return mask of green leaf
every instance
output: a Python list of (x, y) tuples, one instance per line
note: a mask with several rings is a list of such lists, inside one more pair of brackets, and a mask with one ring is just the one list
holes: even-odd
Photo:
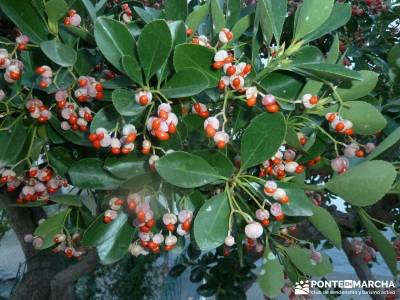
[(309, 221), (315, 226), (317, 230), (331, 242), (336, 248), (341, 249), (341, 235), (340, 230), (335, 220), (332, 216), (327, 210), (323, 208), (318, 206), (313, 206), (313, 216), (309, 217)]
[(400, 141), (400, 127), (399, 127), (387, 136), (366, 158), (368, 160), (372, 160), (378, 157), (383, 154), (384, 154), (385, 151), (389, 150), (389, 149)]
[(149, 170), (147, 167), (147, 163), (144, 159), (139, 157), (134, 153), (130, 153), (123, 156), (108, 156), (104, 164), (104, 168), (109, 172), (116, 177), (123, 179), (129, 179), (135, 177), (141, 176), (149, 172)]
[(47, 152), (47, 156), (51, 165), (58, 175), (63, 176), (67, 173), (68, 169), (71, 167), (75, 160), (74, 160), (69, 152), (65, 148), (61, 147), (53, 147)]
[(50, 196), (50, 200), (57, 203), (64, 205), (70, 206), (81, 207), (82, 205), (82, 203), (80, 197), (77, 195), (52, 195), (54, 196)]
[(125, 72), (131, 79), (140, 85), (143, 85), (142, 72), (142, 70), (137, 60), (133, 56), (129, 56), (125, 55), (122, 58), (122, 65)]
[(284, 188), (290, 200), (286, 205), (282, 205), (282, 210), (286, 216), (313, 216), (313, 206), (309, 198), (305, 194), (303, 189), (293, 184), (289, 183), (279, 182), (279, 187)]
[[(16, 163), (22, 153), (24, 144), (27, 139), (28, 135), (27, 128), (26, 130), (24, 126), (21, 118), (16, 121), (15, 125), (11, 127), (9, 131), (0, 131), (0, 166), (4, 166), (9, 165)], [(3, 129), (12, 124), (5, 123)]]
[(226, 3), (226, 13), (225, 11), (227, 22), (226, 21), (227, 25), (228, 28), (232, 28), (238, 21), (240, 17), (241, 5), (241, 1), (239, 0), (227, 0)]
[(336, 80), (340, 79), (345, 80), (362, 80), (360, 73), (356, 71), (348, 69), (342, 65), (332, 64), (311, 64), (307, 63), (305, 64), (294, 64), (289, 66), (289, 69), (301, 71), (305, 72), (305, 73), (313, 75), (316, 79), (321, 78), (328, 80)]
[(83, 48), (77, 51), (77, 60), (74, 66), (75, 71), (79, 74), (89, 74), (94, 68), (96, 64), (96, 57), (87, 49)]
[[(115, 127), (117, 122), (120, 117), (119, 113), (116, 110), (113, 105), (108, 105), (99, 110), (94, 117), (91, 124), (90, 129), (91, 132), (95, 132), (97, 128), (104, 128), (109, 131), (113, 130)], [(132, 97), (132, 102), (134, 102), (134, 100)]]
[(298, 269), (306, 275), (313, 276), (317, 276), (319, 277), (324, 276), (332, 272), (333, 268), (332, 264), (329, 259), (325, 254), (322, 254), (322, 261), (318, 263), (311, 261), (311, 252), (309, 249), (301, 248), (296, 246), (292, 246), (294, 247), (284, 249), (285, 250), (291, 261)]
[(242, 169), (252, 167), (272, 157), (283, 143), (286, 132), (286, 123), (282, 113), (267, 114), (269, 113), (263, 113), (254, 118), (245, 132), (242, 138), (241, 145), (241, 165)]
[(298, 41), (299, 40), (308, 34), (318, 29), (329, 17), (332, 11), (334, 0), (304, 0), (303, 4), (297, 9), (295, 19), (295, 27), (294, 40)]
[(338, 93), (344, 101), (355, 100), (363, 97), (367, 95), (373, 91), (378, 81), (378, 74), (371, 71), (366, 70), (364, 71), (359, 71), (360, 75), (362, 76), (362, 80), (358, 81), (348, 81), (341, 84), (337, 89)]
[(264, 256), (263, 261), (262, 268), (257, 280), (262, 291), (264, 295), (269, 296), (267, 297), (274, 298), (281, 294), (281, 289), (284, 284), (284, 276), (283, 267), (280, 262), (278, 258), (268, 247), (264, 252)]
[(49, 123), (54, 130), (59, 134), (61, 138), (74, 144), (84, 146), (91, 146), (91, 144), (87, 137), (87, 133), (80, 131), (74, 131), (70, 130), (66, 131), (61, 128), (61, 124), (59, 119), (57, 118), (50, 118)]
[(122, 57), (125, 55), (129, 56), (133, 56), (135, 52), (135, 42), (132, 36), (126, 26), (119, 22), (115, 20), (104, 17), (98, 18), (94, 28), (94, 34), (97, 45), (102, 53), (109, 62), (119, 70), (123, 72), (124, 70), (122, 63)]
[(287, 127), (287, 130), (285, 140), (288, 145), (298, 150), (303, 150), (302, 144), (301, 146), (296, 130), (295, 131), (294, 127)]
[(369, 236), (371, 237), (374, 244), (378, 249), (394, 277), (398, 275), (396, 254), (393, 247), (392, 243), (387, 240), (383, 234), (379, 231), (365, 211), (360, 210), (359, 214), (361, 221), (365, 227)]
[(159, 19), (161, 10), (156, 9), (152, 8), (147, 6), (143, 9), (137, 6), (134, 6), (134, 10), (143, 20), (147, 24)]
[(49, 0), (45, 5), (45, 9), (47, 16), (48, 14), (49, 21), (56, 22), (66, 15), (68, 11), (68, 7), (67, 3), (63, 0)]
[(270, 19), (272, 27), (272, 31), (278, 43), (279, 43), (281, 34), (283, 29), (283, 27), (287, 13), (287, 0), (262, 0), (265, 4), (266, 10)]
[(122, 259), (128, 252), (129, 246), (133, 238), (134, 228), (126, 222), (118, 231), (115, 231), (115, 234), (105, 241), (97, 246), (97, 250), (100, 260), (103, 265), (112, 264)]
[(117, 217), (111, 222), (107, 224), (103, 222), (103, 214), (99, 215), (88, 227), (83, 234), (81, 242), (83, 246), (91, 247), (100, 245), (108, 240), (113, 239), (117, 236), (120, 231), (125, 225), (128, 219), (127, 215), (123, 212), (119, 212)]
[(209, 12), (210, 5), (208, 3), (203, 5), (195, 7), (194, 9), (188, 16), (185, 22), (189, 29), (190, 28), (195, 32), (199, 26), (204, 20), (208, 14)]
[(77, 59), (77, 55), (75, 50), (70, 47), (63, 44), (55, 39), (47, 41), (41, 43), (40, 46), (41, 49), (48, 58), (57, 64), (61, 66), (66, 67), (73, 66)]
[(212, 25), (214, 35), (217, 35), (221, 30), (223, 28), (226, 26), (226, 23), (224, 14), (219, 4), (219, 0), (210, 0), (211, 10), (211, 16), (213, 27)]
[(224, 243), (224, 240), (228, 233), (228, 227), (230, 212), (230, 208), (227, 194), (223, 192), (207, 200), (201, 207), (194, 221), (194, 237), (199, 248), (203, 251), (209, 251), (214, 249)]
[(179, 98), (191, 96), (198, 94), (204, 90), (208, 88), (208, 80), (206, 76), (200, 71), (196, 69), (190, 68), (192, 69), (183, 69), (179, 71), (170, 79), (165, 83), (161, 90), (164, 95), (169, 98)]
[(221, 177), (214, 168), (207, 163), (204, 159), (196, 155), (185, 152), (177, 151), (164, 156), (156, 162), (156, 170), (161, 177), (168, 182), (176, 186), (184, 188), (190, 188), (199, 187), (214, 182), (219, 179), (221, 179)]
[(64, 226), (65, 220), (70, 211), (69, 209), (60, 212), (48, 218), (43, 222), (39, 224), (34, 233), (34, 236), (38, 236), (42, 238), (44, 242), (40, 250), (48, 248), (54, 245), (53, 239), (55, 235), (61, 233)]
[(94, 25), (96, 22), (96, 11), (94, 6), (93, 5), (91, 0), (80, 0), (84, 6)]
[(134, 116), (136, 117), (142, 114), (146, 108), (145, 106), (142, 106), (136, 103), (134, 96), (134, 92), (131, 90), (122, 89), (118, 89), (112, 92), (112, 101), (115, 108), (118, 113), (124, 116)]
[(165, 9), (166, 19), (169, 20), (175, 21), (176, 20), (185, 20), (187, 16), (188, 11), (187, 4), (187, 0), (166, 0), (165, 3)]
[(393, 165), (387, 162), (375, 160), (377, 161), (368, 161), (351, 168), (343, 174), (334, 176), (333, 178), (326, 183), (326, 188), (328, 189), (351, 204), (357, 206), (368, 206), (373, 204), (380, 200), (390, 189), (396, 177), (396, 171)]
[(213, 168), (217, 170), (219, 174), (227, 178), (231, 177), (235, 171), (235, 167), (234, 166), (229, 158), (219, 151), (201, 150), (195, 152), (193, 153), (201, 157), (209, 163)]
[[(173, 47), (175, 46), (186, 42), (186, 26), (184, 22), (182, 21), (177, 21), (173, 22), (169, 22), (168, 25), (169, 28), (171, 33), (173, 43)], [(169, 62), (168, 60), (167, 65)]]
[(344, 119), (350, 120), (353, 124), (353, 129), (355, 134), (366, 135), (370, 135), (375, 134), (379, 132), (386, 127), (387, 122), (383, 115), (372, 105), (366, 102), (362, 101), (348, 101), (342, 109), (341, 114)]
[(69, 169), (68, 173), (71, 180), (73, 186), (79, 187), (83, 189), (97, 189), (102, 190), (113, 189), (119, 187), (123, 182), (123, 180), (117, 178), (108, 173), (102, 166), (102, 161), (94, 158), (86, 158), (78, 161)]
[(1, 9), (18, 27), (23, 33), (29, 36), (30, 40), (34, 43), (40, 44), (42, 41), (46, 41), (48, 32), (47, 27), (45, 23), (35, 8), (30, 1), (24, 2), (22, 5), (20, 0), (0, 0), (0, 5)]
[(146, 25), (143, 29), (138, 41), (138, 52), (141, 64), (144, 70), (145, 78), (148, 80), (156, 73), (158, 69), (160, 69), (167, 59), (171, 50), (172, 46), (172, 38), (171, 33), (168, 26), (166, 22), (162, 20), (156, 20)]
[(267, 76), (263, 78), (260, 84), (267, 92), (277, 97), (286, 99), (291, 100), (296, 99), (302, 88), (304, 84), (303, 78), (299, 75), (293, 73), (281, 71), (276, 71), (278, 72), (273, 72)]
[(254, 25), (254, 14), (249, 14), (240, 19), (238, 22), (236, 22), (232, 28), (233, 37), (233, 41), (235, 41), (239, 39), (248, 29), (253, 23)]
[(304, 40), (311, 41), (319, 38), (331, 32), (332, 32), (348, 23), (351, 17), (351, 3), (335, 3), (331, 13), (327, 20), (313, 32), (305, 37)]
[(176, 46), (173, 58), (174, 66), (177, 72), (187, 68), (194, 68), (199, 70), (205, 74), (209, 82), (207, 87), (215, 87), (218, 83), (220, 79), (220, 71), (212, 69), (211, 65), (214, 57), (214, 51), (208, 48), (199, 45), (189, 44), (183, 44)]

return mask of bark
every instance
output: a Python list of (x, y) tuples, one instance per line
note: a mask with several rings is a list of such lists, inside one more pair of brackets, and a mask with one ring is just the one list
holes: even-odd
[(44, 211), (40, 208), (25, 208), (9, 206), (16, 202), (12, 194), (0, 193), (0, 203), (7, 213), (11, 227), (14, 231), (20, 243), (26, 259), (26, 269), (22, 279), (16, 286), (11, 296), (10, 300), (43, 300), (47, 299), (68, 300), (73, 299), (73, 284), (82, 276), (90, 273), (98, 266), (99, 260), (96, 251), (92, 250), (82, 257), (82, 259), (74, 264), (68, 264), (62, 256), (44, 251), (37, 251), (33, 248), (31, 243), (24, 243), (24, 236), (27, 234), (32, 234), (37, 226), (38, 219), (45, 217)]

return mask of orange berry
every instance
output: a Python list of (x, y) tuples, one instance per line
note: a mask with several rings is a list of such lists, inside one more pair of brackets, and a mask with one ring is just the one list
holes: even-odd
[(165, 141), (169, 139), (169, 134), (168, 132), (164, 132), (160, 130), (156, 130), (156, 132), (155, 133), (157, 138), (161, 141)]
[(310, 104), (314, 105), (318, 103), (318, 97), (316, 96), (312, 96), (309, 101)]
[(211, 137), (210, 138), (215, 136), (216, 132), (216, 131), (212, 126), (208, 125), (205, 130), (207, 137)]
[(187, 220), (183, 222), (181, 227), (183, 227), (181, 228), (187, 232), (190, 230), (191, 226), (190, 221)]
[(246, 102), (249, 107), (252, 107), (256, 105), (257, 99), (253, 97), (253, 98), (246, 99), (248, 100)]
[(147, 95), (141, 95), (139, 98), (139, 103), (142, 105), (147, 105), (148, 103), (148, 99)]
[(265, 108), (268, 112), (273, 113), (275, 113), (279, 111), (279, 106), (276, 104), (272, 104), (270, 105), (266, 105)]
[(341, 132), (345, 127), (344, 123), (340, 122), (336, 125), (335, 129), (337, 132)]
[(224, 61), (217, 61), (213, 63), (212, 67), (215, 69), (221, 69), (224, 65)]
[(221, 141), (223, 140), (219, 141), (216, 143), (217, 148), (222, 149), (224, 148), (226, 144), (225, 141)]
[(355, 152), (355, 155), (360, 158), (363, 157), (364, 157), (365, 153), (363, 150), (359, 150)]

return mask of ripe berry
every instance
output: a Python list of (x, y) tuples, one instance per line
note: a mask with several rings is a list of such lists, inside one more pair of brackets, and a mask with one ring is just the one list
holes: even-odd
[(246, 102), (249, 107), (252, 107), (256, 105), (257, 99), (255, 98), (248, 98)]
[(272, 104), (270, 105), (266, 105), (265, 108), (268, 112), (273, 113), (275, 113), (279, 111), (279, 106), (276, 104)]

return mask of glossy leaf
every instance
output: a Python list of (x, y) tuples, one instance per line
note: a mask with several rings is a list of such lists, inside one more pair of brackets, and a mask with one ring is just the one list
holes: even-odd
[(201, 157), (209, 163), (213, 168), (217, 170), (219, 174), (227, 178), (231, 177), (233, 174), (235, 170), (235, 168), (231, 161), (224, 154), (219, 151), (200, 150), (193, 153)]
[(122, 56), (132, 56), (135, 51), (135, 42), (132, 36), (125, 25), (115, 20), (103, 17), (98, 18), (94, 28), (94, 34), (97, 45), (102, 53), (109, 62), (120, 71), (124, 71), (122, 64)]
[(62, 229), (66, 220), (67, 214), (71, 211), (68, 209), (60, 212), (48, 218), (37, 227), (33, 235), (39, 237), (43, 238), (43, 246), (39, 249), (45, 249), (50, 247), (54, 245), (53, 237), (57, 234), (62, 233)]
[(286, 123), (282, 113), (267, 114), (269, 113), (263, 113), (253, 119), (249, 126), (246, 130), (242, 138), (241, 145), (241, 164), (242, 168), (248, 168), (261, 163), (267, 159), (273, 156), (282, 144), (286, 133)]
[(37, 11), (32, 4), (28, 1), (22, 5), (20, 0), (0, 0), (0, 5), (1, 9), (18, 27), (24, 34), (28, 35), (32, 42), (39, 44), (43, 41), (47, 40), (48, 31), (45, 23)]
[(310, 74), (314, 76), (318, 79), (318, 78), (322, 78), (328, 80), (336, 80), (340, 79), (345, 80), (362, 80), (361, 75), (357, 72), (353, 70), (348, 69), (343, 66), (335, 64), (309, 64), (294, 64), (288, 68), (295, 70), (299, 70)]
[(175, 49), (173, 60), (176, 71), (180, 71), (187, 68), (194, 68), (203, 72), (206, 76), (209, 82), (207, 87), (215, 87), (218, 83), (220, 79), (220, 71), (212, 69), (211, 64), (213, 60), (214, 55), (214, 51), (205, 47), (199, 45), (187, 44), (180, 44)]
[(145, 78), (150, 79), (165, 62), (168, 57), (172, 47), (172, 40), (171, 33), (168, 26), (166, 22), (162, 20), (156, 20), (146, 25), (143, 29), (138, 41), (138, 52), (141, 64), (144, 70)]
[[(116, 124), (120, 117), (119, 113), (116, 110), (113, 105), (108, 105), (99, 110), (94, 117), (92, 123), (91, 121), (90, 130), (91, 132), (95, 132), (97, 128), (104, 128), (109, 131), (113, 130), (115, 128)], [(134, 102), (134, 100), (132, 97), (132, 102)]]
[(45, 5), (45, 10), (48, 16), (49, 20), (49, 21), (56, 22), (66, 15), (68, 11), (68, 7), (67, 3), (63, 0), (49, 0)]
[(56, 195), (50, 196), (50, 200), (56, 203), (69, 206), (81, 207), (82, 205), (82, 203), (79, 196), (75, 195), (70, 195), (66, 194), (68, 195)]
[(279, 258), (268, 248), (264, 252), (264, 256), (261, 270), (257, 280), (260, 287), (263, 292), (263, 294), (271, 298), (274, 298), (279, 295), (284, 284), (284, 276), (283, 267), (280, 262)]
[(397, 144), (400, 140), (400, 127), (399, 127), (387, 136), (366, 158), (368, 160), (372, 160), (379, 157), (383, 154), (393, 146)]
[(308, 34), (318, 29), (329, 17), (332, 11), (334, 0), (304, 0), (303, 4), (296, 10), (294, 40), (298, 40), (302, 38)]
[(138, 104), (135, 100), (134, 92), (130, 90), (122, 89), (118, 89), (112, 92), (112, 101), (115, 108), (118, 113), (124, 116), (135, 116), (135, 117), (139, 116), (143, 113), (146, 108), (145, 106), (142, 106)]
[(309, 217), (309, 220), (319, 232), (329, 240), (336, 248), (341, 249), (341, 235), (340, 230), (335, 220), (332, 216), (327, 210), (323, 208), (318, 206), (313, 206), (313, 216)]
[(396, 171), (393, 165), (387, 162), (378, 160), (376, 161), (368, 161), (351, 168), (343, 174), (334, 176), (333, 178), (326, 183), (326, 188), (339, 196), (351, 204), (357, 206), (368, 206), (373, 204), (380, 200), (390, 189), (396, 177)]
[(186, 19), (186, 25), (194, 31), (196, 31), (199, 26), (204, 20), (209, 13), (210, 7), (209, 3), (203, 5), (195, 7), (193, 11), (190, 13)]
[(280, 41), (280, 37), (282, 32), (287, 13), (287, 0), (262, 0), (265, 4), (267, 12), (271, 22), (273, 34), (274, 34), (275, 38), (278, 42)]
[(142, 74), (142, 69), (141, 69), (139, 64), (135, 57), (133, 56), (124, 55), (122, 58), (122, 66), (126, 74), (134, 81), (140, 85), (144, 84), (143, 83)]
[(116, 177), (123, 179), (128, 179), (139, 176), (143, 175), (149, 172), (145, 159), (138, 157), (138, 155), (134, 153), (132, 153), (119, 157), (114, 156), (110, 156), (105, 160), (104, 168)]
[(238, 40), (254, 23), (254, 14), (250, 14), (243, 17), (237, 22), (236, 22), (232, 28), (233, 40), (234, 41)]
[(211, 16), (213, 27), (213, 31), (214, 35), (218, 34), (221, 30), (223, 28), (227, 25), (226, 24), (225, 16), (221, 8), (218, 0), (210, 0), (210, 4)]
[(363, 97), (367, 95), (373, 91), (378, 81), (378, 74), (374, 72), (370, 71), (359, 71), (360, 75), (362, 76), (362, 80), (358, 81), (349, 81), (345, 82), (338, 87), (337, 90), (338, 93), (344, 101), (355, 100)]
[(165, 9), (166, 19), (175, 21), (178, 20), (185, 20), (187, 16), (188, 9), (187, 8), (187, 0), (166, 0), (165, 3)]
[(83, 234), (81, 242), (83, 246), (96, 246), (100, 245), (108, 240), (112, 240), (125, 225), (128, 219), (127, 215), (123, 212), (119, 212), (118, 217), (111, 222), (107, 224), (103, 222), (103, 214), (99, 215), (88, 227)]
[[(14, 120), (11, 122), (17, 122), (10, 129), (9, 131), (0, 131), (0, 145), (1, 143), (0, 152), (0, 166), (5, 166), (10, 165), (16, 162), (23, 151), (23, 147), (28, 137), (28, 130), (24, 127), (22, 119), (18, 120)], [(12, 124), (5, 123), (5, 126)]]
[(114, 263), (118, 261), (128, 254), (128, 249), (131, 242), (133, 238), (134, 229), (131, 225), (126, 222), (122, 227), (106, 240), (102, 243), (97, 246), (97, 250), (101, 263), (105, 265)]
[(161, 177), (168, 182), (176, 186), (184, 188), (190, 188), (199, 187), (214, 182), (220, 178), (220, 176), (215, 169), (199, 156), (185, 152), (178, 151), (164, 156), (157, 161), (156, 166), (156, 170)]
[(304, 84), (304, 80), (300, 75), (294, 74), (288, 72), (278, 71), (279, 72), (274, 72), (263, 78), (260, 84), (266, 91), (274, 96), (286, 99), (296, 99), (302, 88)]
[(197, 214), (194, 221), (194, 228), (193, 230), (195, 239), (198, 246), (202, 251), (209, 251), (214, 249), (224, 243), (224, 240), (228, 233), (228, 227), (230, 212), (230, 208), (227, 196), (225, 192), (217, 195), (211, 198), (204, 203)]
[(171, 79), (170, 79), (165, 83), (161, 90), (164, 95), (169, 98), (179, 98), (191, 96), (198, 94), (204, 90), (208, 87), (208, 80), (206, 76), (200, 71), (196, 69), (190, 68), (179, 70)]
[(57, 64), (64, 67), (69, 67), (74, 65), (77, 59), (77, 55), (75, 50), (68, 46), (60, 42), (55, 39), (43, 42), (40, 45), (41, 50), (45, 53), (47, 57)]
[(293, 184), (289, 183), (280, 182), (278, 187), (284, 188), (290, 200), (287, 204), (282, 206), (282, 210), (286, 216), (313, 216), (313, 206), (309, 198), (305, 194), (303, 189)]
[(381, 131), (386, 126), (387, 122), (383, 115), (378, 111), (375, 107), (368, 103), (363, 101), (348, 101), (345, 105), (341, 112), (342, 118), (352, 121), (353, 125), (353, 129), (355, 134), (366, 135), (370, 135), (375, 134)]
[(79, 187), (83, 189), (100, 189), (98, 190), (107, 189), (114, 189), (120, 186), (124, 181), (113, 176), (104, 169), (100, 160), (93, 158), (85, 158), (78, 161), (69, 169), (68, 173), (73, 186)]
[(302, 248), (295, 246), (290, 248), (286, 248), (285, 250), (291, 261), (296, 267), (306, 275), (313, 276), (317, 276), (319, 277), (324, 276), (332, 272), (333, 268), (332, 264), (329, 259), (329, 257), (322, 253), (322, 261), (318, 263), (311, 260), (311, 250)]

